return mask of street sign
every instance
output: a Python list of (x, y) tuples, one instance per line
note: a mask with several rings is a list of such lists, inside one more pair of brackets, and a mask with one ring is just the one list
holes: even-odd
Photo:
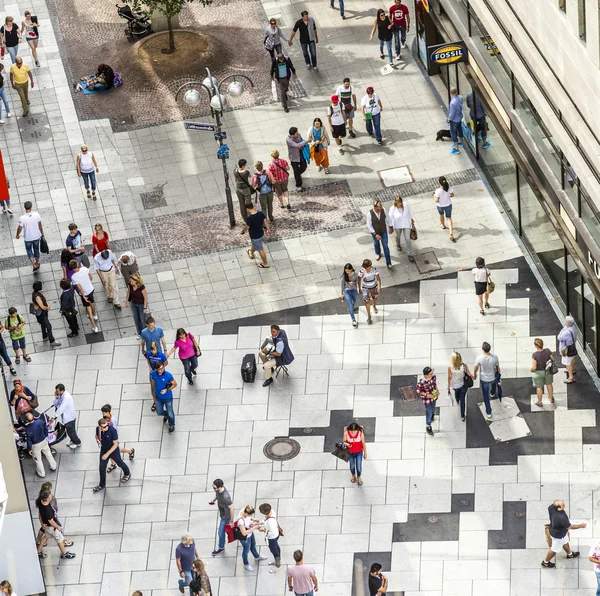
[(216, 126), (212, 124), (208, 123), (184, 122), (184, 126), (186, 130), (194, 130), (209, 131), (213, 132), (216, 130)]
[(227, 133), (224, 131), (220, 132), (216, 132), (214, 135), (215, 141), (224, 140), (227, 138)]
[(218, 149), (217, 153), (217, 157), (220, 159), (229, 159), (229, 149), (228, 145), (224, 144)]

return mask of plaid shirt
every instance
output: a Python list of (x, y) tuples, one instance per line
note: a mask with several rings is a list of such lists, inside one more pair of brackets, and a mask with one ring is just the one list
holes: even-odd
[(275, 182), (283, 182), (289, 178), (289, 173), (285, 170), (288, 166), (288, 162), (281, 158), (277, 158), (272, 160), (272, 163), (268, 165), (267, 171), (272, 175)]
[(416, 387), (416, 391), (421, 397), (424, 403), (427, 404), (435, 403), (436, 400), (427, 397), (428, 394), (432, 394), (437, 388), (436, 375), (433, 375), (429, 380), (422, 378), (417, 382)]

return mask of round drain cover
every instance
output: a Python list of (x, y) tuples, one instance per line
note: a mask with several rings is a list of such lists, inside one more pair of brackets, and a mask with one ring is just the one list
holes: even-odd
[(313, 428), (309, 427), (307, 427), (303, 429), (304, 434), (312, 434), (313, 432)]
[(285, 461), (294, 458), (300, 451), (300, 445), (296, 440), (285, 437), (283, 438), (277, 438), (270, 441), (266, 444), (263, 450), (264, 455), (268, 458), (275, 461)]
[(430, 516), (428, 519), (429, 522), (432, 523), (437, 523), (438, 521), (438, 517), (436, 516)]
[(497, 542), (501, 545), (506, 545), (508, 543), (508, 539), (504, 538), (499, 538)]
[(515, 514), (516, 517), (519, 518), (524, 518), (526, 514), (526, 512), (524, 511), (517, 511)]

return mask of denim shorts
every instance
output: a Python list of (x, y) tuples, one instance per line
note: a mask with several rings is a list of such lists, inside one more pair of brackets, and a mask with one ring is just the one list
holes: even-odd
[(39, 259), (40, 253), (39, 246), (40, 248), (40, 239), (30, 241), (25, 241), (25, 246), (28, 258), (34, 258)]
[(445, 215), (446, 218), (451, 219), (452, 211), (452, 205), (450, 205), (443, 207), (437, 206), (437, 210), (440, 215)]
[(24, 350), (26, 347), (26, 343), (25, 336), (21, 338), (12, 340), (12, 346), (15, 351), (19, 349)]
[(257, 238), (259, 239), (251, 239), (252, 247), (255, 251), (259, 251), (263, 250), (263, 242), (262, 238)]

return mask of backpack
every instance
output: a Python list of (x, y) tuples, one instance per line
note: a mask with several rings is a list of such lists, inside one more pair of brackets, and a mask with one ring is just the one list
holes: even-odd
[(114, 72), (114, 76), (113, 85), (115, 88), (119, 87), (122, 85), (122, 81), (121, 74), (117, 72)]
[(260, 194), (267, 194), (272, 191), (272, 187), (267, 174), (263, 173), (258, 175), (258, 181), (260, 192)]

